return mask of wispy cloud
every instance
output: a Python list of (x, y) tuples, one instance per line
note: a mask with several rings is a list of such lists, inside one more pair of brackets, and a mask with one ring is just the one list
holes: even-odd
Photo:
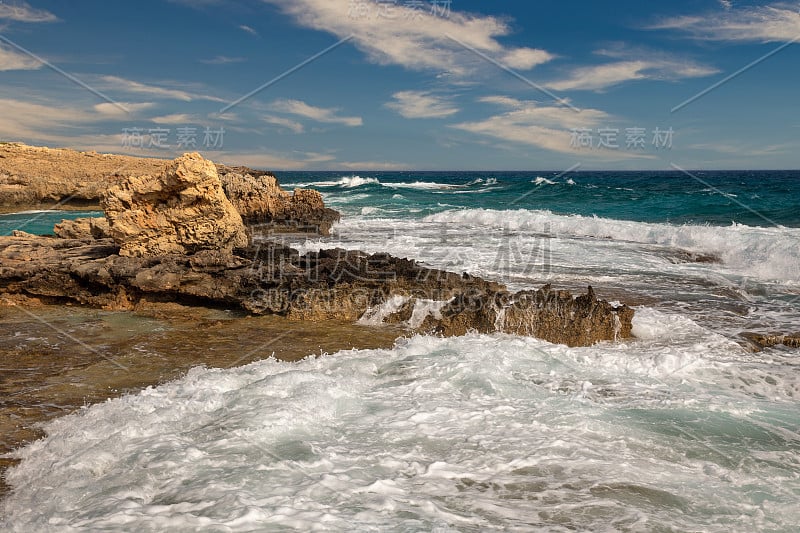
[(10, 98), (0, 98), (0, 107), (3, 111), (0, 115), (0, 137), (6, 139), (23, 140), (29, 142), (56, 142), (63, 143), (67, 131), (72, 135), (79, 135), (82, 127), (110, 120), (105, 108), (98, 109), (94, 108), (84, 109), (54, 102), (34, 102)]
[(791, 42), (800, 38), (800, 2), (780, 3), (769, 5), (726, 9), (724, 13), (715, 13), (702, 16), (685, 16), (668, 18), (650, 27), (652, 29), (672, 29), (684, 31), (699, 39), (721, 41)]
[(139, 112), (154, 107), (155, 104), (150, 102), (137, 103), (123, 102), (113, 103), (103, 102), (92, 107), (96, 112), (104, 117), (126, 119)]
[(798, 147), (796, 143), (784, 143), (762, 146), (754, 146), (746, 143), (738, 142), (729, 142), (727, 143), (699, 143), (688, 146), (688, 148), (697, 150), (710, 151), (733, 156), (746, 157), (758, 157), (786, 153), (790, 151), (796, 151)]
[(101, 76), (100, 81), (104, 84), (107, 89), (115, 90), (127, 93), (143, 94), (151, 96), (188, 102), (195, 100), (204, 100), (218, 102), (223, 102), (226, 100), (210, 95), (196, 92), (192, 92), (182, 89), (157, 85), (147, 84), (115, 76)]
[(269, 107), (271, 110), (307, 118), (318, 122), (340, 124), (351, 127), (363, 126), (363, 122), (362, 118), (353, 116), (350, 117), (337, 115), (338, 109), (334, 108), (325, 108), (313, 106), (299, 100), (285, 99), (274, 101)]
[(241, 63), (246, 61), (246, 59), (242, 57), (232, 57), (221, 55), (219, 55), (212, 58), (206, 59), (201, 59), (199, 62), (212, 65), (223, 65), (228, 64)]
[[(512, 33), (508, 23), (496, 17), (474, 15), (453, 11), (447, 16), (438, 16), (430, 10), (413, 9), (410, 2), (396, 4), (366, 0), (355, 3), (351, 0), (262, 0), (279, 6), (303, 26), (331, 33), (341, 38), (352, 36), (354, 44), (374, 63), (400, 65), (408, 69), (446, 71), (455, 74), (466, 74), (478, 65), (486, 64), (447, 36), (451, 36), (470, 47), (485, 53), (512, 68), (527, 70), (553, 59), (552, 55), (544, 50), (522, 47), (509, 47), (499, 43), (498, 38)], [(361, 6), (360, 11), (354, 8), (354, 4)]]
[[(630, 58), (593, 66), (575, 68), (566, 79), (550, 82), (545, 86), (554, 90), (600, 90), (626, 82), (637, 80), (667, 80), (671, 81), (687, 78), (703, 77), (719, 73), (717, 69), (699, 64), (686, 59), (670, 57), (664, 54), (652, 53), (640, 53), (638, 58)], [(601, 50), (595, 53), (602, 56), (615, 57), (622, 55), (615, 51)]]
[(19, 2), (0, 2), (0, 19), (20, 22), (33, 23), (39, 23), (54, 22), (59, 19), (53, 14), (47, 11), (39, 9), (35, 9), (25, 2), (21, 1)]
[(451, 126), (452, 128), (519, 144), (537, 147), (556, 152), (575, 153), (576, 149), (570, 145), (570, 130), (574, 128), (591, 128), (612, 117), (602, 111), (593, 109), (582, 109), (580, 113), (576, 113), (566, 106), (544, 106), (532, 101), (525, 101), (503, 96), (488, 96), (478, 100), (483, 103), (487, 103), (504, 107), (507, 111), (480, 121), (459, 123)]
[(240, 29), (254, 36), (258, 37), (259, 33), (253, 28), (247, 25), (240, 25), (239, 28)]
[(175, 114), (171, 114), (153, 117), (149, 119), (151, 122), (162, 125), (179, 125), (177, 126), (197, 124), (199, 118), (194, 115), (181, 113), (177, 113)]
[(2, 45), (0, 45), (0, 71), (23, 70), (36, 70), (44, 66), (41, 62), (27, 55), (16, 51)]
[(394, 101), (386, 103), (385, 106), (397, 112), (403, 117), (412, 119), (417, 118), (442, 118), (450, 116), (459, 112), (460, 110), (450, 102), (441, 96), (437, 96), (425, 91), (402, 91), (392, 94)]
[(290, 130), (295, 133), (299, 134), (304, 132), (304, 127), (302, 123), (284, 117), (280, 117), (272, 115), (265, 115), (261, 118), (263, 118), (264, 122), (282, 127)]

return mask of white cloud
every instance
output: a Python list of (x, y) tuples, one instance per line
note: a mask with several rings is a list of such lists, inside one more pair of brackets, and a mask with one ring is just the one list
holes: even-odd
[(0, 19), (15, 21), (19, 22), (36, 23), (53, 22), (59, 20), (55, 15), (47, 11), (33, 8), (25, 2), (16, 2), (12, 3), (0, 2)]
[(259, 36), (259, 34), (256, 30), (249, 26), (245, 25), (240, 25), (239, 28), (240, 29), (254, 36)]
[(311, 119), (320, 122), (341, 124), (351, 127), (355, 127), (363, 125), (363, 121), (361, 117), (355, 117), (339, 116), (335, 113), (339, 110), (335, 108), (326, 108), (316, 107), (299, 100), (284, 99), (275, 101), (270, 105), (270, 109), (274, 111), (286, 113)]
[(105, 103), (97, 104), (93, 107), (96, 112), (106, 117), (113, 118), (128, 118), (132, 114), (151, 108), (156, 104), (146, 102), (142, 103), (116, 102), (118, 103), (103, 102)]
[(567, 79), (547, 83), (546, 87), (555, 90), (599, 90), (629, 81), (646, 79), (667, 80), (673, 80), (685, 78), (709, 76), (719, 71), (690, 61), (655, 57), (650, 58), (626, 60), (587, 67), (581, 67), (573, 70)]
[(101, 82), (109, 89), (130, 93), (141, 94), (168, 99), (178, 100), (188, 102), (195, 100), (204, 100), (218, 102), (225, 102), (225, 100), (211, 95), (188, 91), (181, 89), (150, 85), (119, 77), (118, 76), (100, 76)]
[[(522, 101), (503, 96), (490, 96), (479, 99), (480, 102), (499, 105), (511, 109), (506, 112), (481, 121), (460, 123), (450, 126), (456, 129), (515, 143), (543, 148), (551, 151), (569, 153), (582, 153), (570, 145), (570, 130), (574, 128), (592, 128), (611, 117), (603, 111), (592, 109), (583, 109), (579, 113), (570, 108), (562, 106), (543, 106), (531, 101)], [(592, 152), (595, 156), (601, 152)]]
[(267, 123), (283, 127), (288, 129), (295, 133), (299, 134), (304, 132), (304, 126), (299, 122), (283, 117), (279, 117), (272, 115), (265, 115), (261, 118)]
[(228, 64), (245, 62), (247, 59), (240, 57), (232, 57), (221, 55), (219, 55), (212, 58), (199, 60), (202, 63), (214, 65), (221, 65)]
[(406, 118), (442, 118), (450, 116), (461, 111), (451, 103), (443, 98), (424, 91), (401, 91), (393, 94), (394, 101), (384, 104), (389, 108), (396, 111), (402, 116)]
[(706, 16), (686, 16), (669, 18), (650, 28), (653, 29), (674, 29), (688, 32), (698, 39), (724, 41), (790, 42), (800, 38), (800, 3), (795, 2), (790, 4), (783, 3), (766, 6), (745, 7), (727, 10), (723, 13), (716, 13)]
[[(262, 0), (279, 6), (303, 26), (331, 33), (341, 38), (352, 37), (353, 43), (375, 63), (400, 65), (408, 69), (448, 71), (454, 74), (466, 74), (476, 65), (486, 62), (447, 36), (517, 69), (528, 70), (553, 58), (547, 51), (528, 48), (505, 47), (496, 39), (512, 33), (509, 24), (496, 17), (474, 15), (453, 11), (447, 16), (440, 16), (428, 10), (416, 10), (402, 3), (381, 5), (374, 0), (365, 0), (355, 3), (351, 0)], [(363, 6), (360, 11), (353, 6)]]
[(524, 70), (528, 70), (537, 65), (545, 63), (551, 60), (554, 56), (545, 51), (536, 49), (524, 48), (512, 49), (503, 56), (501, 62), (511, 68)]
[(168, 115), (158, 116), (150, 118), (149, 120), (154, 123), (164, 125), (177, 125), (181, 126), (195, 124), (199, 121), (196, 116), (189, 114), (170, 114)]
[(0, 115), (0, 138), (6, 139), (44, 142), (49, 142), (57, 139), (63, 142), (63, 131), (75, 132), (80, 127), (90, 124), (108, 120), (107, 116), (94, 110), (86, 110), (55, 103), (45, 102), (41, 103), (7, 98), (1, 98), (0, 107), (3, 111)]
[(23, 70), (36, 70), (42, 67), (42, 63), (31, 57), (0, 45), (0, 71)]

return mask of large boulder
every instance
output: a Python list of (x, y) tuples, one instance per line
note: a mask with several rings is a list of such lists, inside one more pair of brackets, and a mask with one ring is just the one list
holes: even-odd
[(153, 176), (130, 177), (105, 191), (101, 200), (112, 238), (119, 247), (121, 256), (146, 257), (168, 254), (187, 254), (205, 250), (215, 250), (224, 253), (248, 246), (249, 239), (241, 217), (225, 195), (215, 165), (197, 153), (189, 153), (169, 163), (161, 175)]

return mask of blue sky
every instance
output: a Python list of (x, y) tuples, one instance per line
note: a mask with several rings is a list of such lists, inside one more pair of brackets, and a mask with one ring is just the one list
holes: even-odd
[(88, 0), (27, 2), (0, 0), (0, 139), (97, 151), (167, 157), (195, 149), (216, 160), (278, 170), (498, 169), (502, 170), (649, 169), (800, 168), (800, 43), (800, 2), (765, 3), (711, 0), (659, 3), (622, 0), (614, 2), (423, 0), (150, 0), (118, 2)]

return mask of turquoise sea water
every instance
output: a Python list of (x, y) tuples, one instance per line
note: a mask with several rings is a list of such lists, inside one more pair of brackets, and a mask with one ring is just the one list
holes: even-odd
[(460, 208), (549, 210), (557, 214), (574, 214), (646, 222), (728, 225), (733, 222), (756, 226), (800, 226), (800, 171), (703, 171), (686, 173), (674, 172), (443, 172), (375, 172), (349, 176), (338, 173), (283, 172), (279, 180), (289, 188), (294, 184), (314, 187), (333, 193), (348, 189), (361, 197), (346, 204), (351, 211), (360, 208), (381, 208), (400, 214), (405, 207), (407, 216), (422, 216), (448, 209)]
[[(512, 289), (532, 289), (546, 283), (582, 291), (590, 283), (601, 297), (635, 303), (634, 339), (577, 349), (499, 333), (444, 339), (421, 335), (400, 340), (393, 349), (350, 351), (291, 364), (268, 360), (233, 369), (194, 369), (183, 379), (92, 407), (47, 424), (48, 437), (15, 453), (23, 462), (8, 475), (15, 492), (0, 504), (0, 528), (15, 531), (312, 531), (528, 531), (795, 532), (800, 522), (800, 361), (797, 351), (778, 346), (755, 354), (741, 344), (741, 331), (800, 332), (800, 176), (798, 172), (611, 173), (317, 173), (278, 173), (282, 186), (316, 187), (343, 216), (330, 237), (287, 240), (301, 251), (333, 247), (388, 252), (432, 266), (506, 282)], [(379, 323), (380, 311), (363, 319)], [(714, 257), (712, 262), (694, 262), (697, 256)]]

